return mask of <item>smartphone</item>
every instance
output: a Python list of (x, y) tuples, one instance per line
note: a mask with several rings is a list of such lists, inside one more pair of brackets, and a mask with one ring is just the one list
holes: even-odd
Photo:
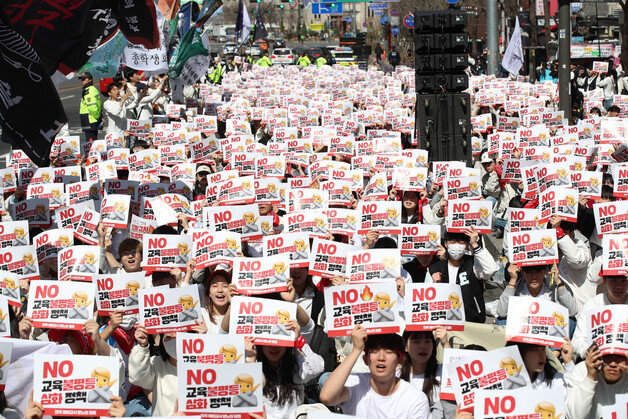
[(587, 350), (586, 352), (593, 351), (597, 350), (598, 348), (598, 346), (594, 341)]

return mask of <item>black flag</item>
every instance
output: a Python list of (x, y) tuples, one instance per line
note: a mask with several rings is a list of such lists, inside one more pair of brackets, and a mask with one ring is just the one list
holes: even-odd
[(28, 42), (20, 35), (6, 24), (4, 19), (0, 18), (0, 76), (0, 124), (2, 128), (2, 140), (25, 152), (35, 164), (41, 167), (49, 165), (49, 155), (55, 136), (67, 121), (65, 113), (57, 92), (38, 55)]
[(253, 42), (260, 39), (266, 39), (268, 35), (267, 31), (264, 24), (261, 16), (259, 12), (257, 14), (256, 22), (254, 28), (253, 38)]

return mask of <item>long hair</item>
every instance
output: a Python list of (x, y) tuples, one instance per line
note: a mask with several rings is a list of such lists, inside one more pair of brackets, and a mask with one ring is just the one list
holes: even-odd
[[(546, 358), (544, 366), (544, 383), (550, 388), (556, 371), (551, 365)], [(517, 346), (522, 358), (525, 358), (525, 353), (530, 350), (538, 348), (538, 345), (516, 342), (507, 342), (506, 346)], [(533, 373), (531, 381), (535, 381), (537, 373)]]
[[(431, 406), (434, 402), (433, 398), (434, 394), (434, 389), (441, 384), (436, 375), (438, 367), (436, 355), (437, 344), (432, 331), (414, 331), (410, 332), (406, 331), (403, 335), (404, 342), (404, 346), (414, 337), (427, 337), (432, 343), (432, 351), (426, 365), (422, 390), (427, 397)], [(400, 378), (407, 381), (410, 381), (412, 370), (412, 363), (410, 354), (406, 352), (400, 374)]]
[(296, 392), (303, 392), (303, 386), (294, 383), (294, 376), (296, 365), (296, 357), (294, 352), (294, 348), (287, 348), (285, 353), (280, 360), (277, 368), (273, 367), (268, 359), (264, 354), (260, 346), (257, 350), (257, 361), (262, 363), (264, 377), (265, 381), (263, 389), (263, 395), (272, 403), (279, 406), (283, 406), (296, 401)]
[(208, 270), (206, 274), (205, 285), (205, 294), (206, 306), (210, 321), (214, 324), (216, 324), (216, 321), (214, 311), (214, 304), (212, 299), (210, 295), (210, 291), (212, 280), (216, 277), (221, 277), (225, 278), (227, 283), (231, 285), (231, 274), (223, 270), (218, 270), (211, 272)]

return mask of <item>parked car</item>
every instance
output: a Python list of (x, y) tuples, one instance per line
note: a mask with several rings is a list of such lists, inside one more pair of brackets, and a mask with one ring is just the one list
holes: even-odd
[(227, 41), (227, 40), (226, 36), (222, 35), (218, 37), (218, 41), (219, 43), (223, 43)]
[(269, 40), (269, 43), (272, 44), (273, 49), (280, 48), (286, 48), (286, 43), (284, 40), (280, 39), (276, 39), (272, 40)]
[(261, 48), (258, 47), (260, 46), (252, 45), (251, 47), (247, 47), (245, 50), (246, 55), (249, 55), (254, 57), (263, 55), (262, 54), (262, 52)]
[(285, 48), (279, 48), (275, 49), (270, 57), (274, 64), (283, 65), (290, 65), (296, 62), (296, 56), (291, 49)]
[(266, 51), (268, 50), (268, 43), (265, 41), (261, 39), (258, 40), (253, 43), (253, 44), (258, 46), (261, 50)]
[(236, 54), (238, 49), (238, 45), (234, 43), (228, 43), (223, 46), (223, 55), (234, 55)]
[(346, 47), (339, 47), (331, 51), (332, 59), (332, 63), (341, 65), (346, 66), (353, 65), (357, 65), (357, 59), (353, 52), (352, 48)]
[(323, 50), (319, 47), (311, 47), (307, 49), (306, 53), (308, 56), (311, 62), (314, 63), (318, 57), (319, 58), (322, 55), (324, 55)]

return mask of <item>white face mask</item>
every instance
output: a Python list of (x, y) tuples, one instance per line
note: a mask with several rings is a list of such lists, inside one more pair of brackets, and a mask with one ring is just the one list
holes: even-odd
[(168, 355), (175, 359), (177, 358), (176, 343), (176, 339), (170, 339), (166, 341), (164, 339), (164, 347)]
[(452, 259), (456, 260), (460, 260), (464, 255), (466, 250), (466, 245), (462, 244), (449, 244), (447, 250)]
[(132, 315), (127, 315), (123, 316), (122, 323), (118, 326), (120, 327), (126, 331), (128, 331), (136, 324), (138, 320), (138, 316), (139, 315), (136, 314)]

